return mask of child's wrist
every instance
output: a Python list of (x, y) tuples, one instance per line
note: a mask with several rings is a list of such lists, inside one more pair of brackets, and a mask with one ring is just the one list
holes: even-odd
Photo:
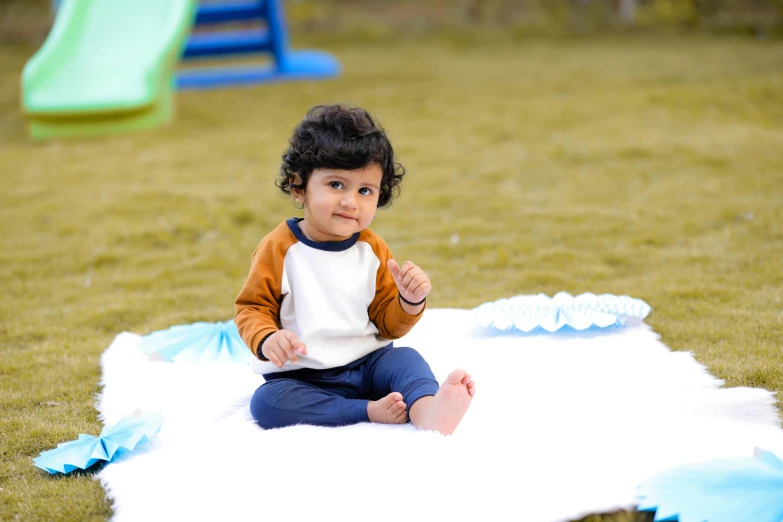
[(426, 296), (420, 301), (416, 303), (409, 301), (403, 297), (401, 293), (398, 293), (399, 297), (401, 301), (409, 305), (410, 306), (419, 306), (425, 303), (426, 299)]
[(264, 337), (258, 345), (256, 352), (256, 354), (257, 358), (265, 362), (270, 360), (263, 354), (263, 346), (266, 341), (276, 332), (272, 332)]

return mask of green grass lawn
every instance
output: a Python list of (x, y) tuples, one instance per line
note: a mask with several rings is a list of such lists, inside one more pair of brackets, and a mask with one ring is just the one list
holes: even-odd
[[(266, 231), (297, 212), (272, 184), (291, 130), (311, 105), (337, 101), (365, 106), (383, 122), (408, 172), (400, 199), (377, 216), (373, 228), (385, 238), (398, 258), (413, 260), (431, 274), (430, 307), (467, 307), (520, 293), (606, 292), (644, 298), (655, 310), (648, 320), (673, 350), (689, 350), (728, 386), (783, 387), (783, 42), (732, 39), (524, 41), (467, 42), (443, 37), (420, 42), (319, 43), (340, 57), (346, 72), (338, 79), (316, 83), (293, 83), (179, 94), (177, 123), (161, 130), (113, 137), (39, 143), (28, 141), (18, 108), (20, 71), (33, 49), (0, 47), (0, 390), (0, 520), (86, 520), (110, 517), (111, 508), (92, 472), (54, 478), (32, 465), (31, 458), (61, 442), (102, 429), (94, 407), (101, 376), (99, 357), (116, 334), (124, 330), (141, 333), (199, 320), (225, 320), (233, 316), (233, 300), (243, 283), (254, 247)], [(601, 520), (640, 520), (652, 518), (622, 513)]]

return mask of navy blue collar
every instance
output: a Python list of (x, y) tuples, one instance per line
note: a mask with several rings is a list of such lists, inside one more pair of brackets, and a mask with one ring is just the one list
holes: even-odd
[(347, 250), (353, 246), (357, 241), (359, 236), (358, 232), (353, 234), (350, 238), (342, 241), (333, 241), (319, 242), (313, 241), (306, 237), (299, 225), (299, 222), (303, 220), (303, 218), (291, 218), (286, 221), (289, 228), (296, 238), (301, 242), (309, 247), (321, 250), (335, 252)]

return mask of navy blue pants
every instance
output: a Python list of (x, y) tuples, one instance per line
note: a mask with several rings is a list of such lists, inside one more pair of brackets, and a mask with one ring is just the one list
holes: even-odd
[(429, 366), (420, 354), (413, 349), (405, 347), (394, 348), (391, 344), (345, 366), (323, 370), (302, 369), (263, 375), (266, 382), (256, 390), (251, 400), (250, 407), (253, 417), (260, 426), (266, 429), (301, 424), (328, 426), (339, 426), (368, 422), (367, 405), (370, 400), (378, 400), (393, 392), (400, 392), (408, 408), (421, 397), (435, 395), (439, 386)]

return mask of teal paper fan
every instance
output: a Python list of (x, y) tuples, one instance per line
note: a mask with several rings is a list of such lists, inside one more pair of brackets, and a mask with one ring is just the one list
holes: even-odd
[(639, 486), (639, 495), (643, 499), (637, 510), (657, 512), (654, 521), (704, 522), (781, 522), (783, 518), (783, 461), (771, 453), (757, 449), (754, 458), (735, 458), (710, 460), (702, 463), (685, 465), (658, 473)]
[(57, 448), (43, 452), (38, 457), (33, 459), (34, 465), (52, 474), (59, 473), (67, 474), (76, 469), (86, 469), (100, 461), (110, 461), (123, 454), (134, 451), (138, 446), (147, 442), (159, 431), (163, 421), (163, 416), (159, 413), (127, 415), (113, 426), (104, 428), (98, 437), (81, 433), (76, 440), (58, 444)]
[(253, 360), (253, 356), (239, 335), (237, 328), (233, 320), (213, 323), (199, 322), (187, 325), (178, 325), (167, 329), (154, 332), (142, 337), (140, 348), (146, 354), (166, 361), (179, 362), (190, 362), (231, 361), (249, 364)]
[(640, 323), (651, 311), (651, 307), (641, 299), (609, 294), (596, 295), (591, 293), (585, 293), (575, 297), (566, 292), (560, 292), (551, 298), (545, 294), (529, 295), (521, 295), (482, 304), (475, 308), (477, 321), (480, 326), (505, 331), (519, 330), (526, 333), (538, 329), (553, 333), (565, 327), (569, 327), (575, 330), (584, 330), (590, 328), (609, 328), (625, 326), (629, 320)]

